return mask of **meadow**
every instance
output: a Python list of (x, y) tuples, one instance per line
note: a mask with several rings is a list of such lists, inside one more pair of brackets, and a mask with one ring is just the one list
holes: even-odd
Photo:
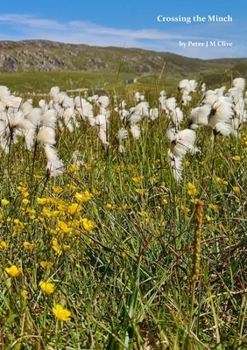
[[(14, 86), (0, 87), (1, 188), (0, 195), (0, 349), (62, 349), (67, 350), (78, 349), (140, 349), (144, 350), (159, 349), (183, 350), (194, 349), (247, 349), (246, 256), (246, 189), (247, 141), (245, 80), (241, 78), (222, 87), (221, 82), (213, 88), (195, 80), (184, 80), (179, 89), (135, 84), (116, 89), (112, 86), (98, 94), (70, 93), (63, 91), (63, 86), (48, 85), (44, 95), (27, 94), (28, 88), (12, 95)], [(208, 113), (201, 110), (195, 109), (206, 105)]]

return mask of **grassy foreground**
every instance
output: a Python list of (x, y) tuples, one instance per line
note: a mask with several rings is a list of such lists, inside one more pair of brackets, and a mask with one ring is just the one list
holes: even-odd
[[(97, 138), (97, 131), (84, 122), (71, 133), (66, 129), (62, 132), (57, 131), (56, 147), (67, 168), (63, 175), (50, 179), (45, 170), (46, 161), (42, 150), (27, 152), (21, 143), (11, 145), (9, 154), (1, 153), (0, 176), (1, 181), (0, 236), (0, 349), (68, 349), (185, 349), (247, 349), (246, 330), (247, 304), (246, 243), (247, 133), (244, 125), (240, 137), (216, 138), (214, 151), (208, 128), (197, 131), (197, 146), (201, 148), (201, 155), (185, 155), (183, 181), (179, 184), (173, 179), (166, 157), (170, 143), (165, 134), (168, 123), (162, 110), (157, 120), (144, 119), (140, 140), (134, 140), (130, 137), (125, 143), (126, 151), (124, 155), (118, 155), (115, 134), (122, 124), (112, 105), (109, 134), (110, 147), (107, 153)], [(85, 164), (77, 167), (72, 164), (72, 153), (79, 149)], [(195, 93), (190, 105), (182, 108), (187, 119), (191, 108), (197, 106), (200, 96)], [(133, 94), (119, 91), (118, 100), (125, 99), (130, 107), (134, 105)], [(154, 91), (146, 97), (151, 107), (156, 107), (159, 94)], [(184, 127), (188, 127), (188, 121), (185, 117)]]

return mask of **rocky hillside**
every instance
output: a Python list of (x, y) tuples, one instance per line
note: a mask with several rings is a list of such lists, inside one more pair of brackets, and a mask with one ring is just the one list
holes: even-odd
[(247, 59), (202, 60), (189, 58), (165, 52), (164, 53), (137, 49), (129, 49), (113, 47), (94, 47), (87, 45), (81, 45), (67, 44), (42, 40), (28, 40), (19, 42), (7, 41), (0, 41), (0, 72), (18, 72), (41, 71), (45, 72), (54, 71), (103, 71), (116, 72), (120, 70), (122, 72), (138, 74), (151, 74), (161, 72), (165, 69), (171, 74), (178, 74), (199, 73), (212, 73), (212, 66), (217, 70), (223, 72), (225, 69), (232, 68), (236, 65), (244, 65), (242, 69), (246, 70)]

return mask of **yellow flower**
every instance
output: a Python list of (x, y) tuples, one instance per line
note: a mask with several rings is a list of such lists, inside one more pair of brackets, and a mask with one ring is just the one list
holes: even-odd
[(50, 270), (53, 265), (53, 263), (49, 261), (42, 261), (41, 260), (40, 265), (43, 269)]
[(60, 255), (62, 252), (61, 246), (59, 245), (56, 238), (55, 237), (52, 241), (52, 247), (56, 252), (56, 253)]
[(85, 163), (84, 166), (87, 171), (90, 171), (91, 170), (91, 166), (89, 166), (89, 165)]
[(20, 268), (14, 265), (10, 266), (12, 267), (6, 268), (5, 267), (5, 271), (12, 277), (17, 277), (22, 274), (22, 268)]
[(8, 205), (10, 202), (6, 199), (2, 199), (1, 201), (1, 205), (4, 206)]
[(142, 179), (143, 181), (144, 176), (141, 176), (137, 177), (133, 177), (132, 180), (136, 183), (141, 183)]
[(36, 199), (38, 204), (43, 205), (47, 204), (51, 201), (50, 200), (49, 198), (41, 198), (37, 197), (37, 199)]
[(71, 184), (67, 184), (65, 187), (66, 190), (68, 191), (72, 191), (77, 189), (77, 187), (75, 185)]
[(64, 251), (70, 252), (69, 251), (71, 250), (71, 246), (69, 245), (63, 245), (63, 247), (62, 247)]
[(216, 176), (215, 181), (219, 184), (228, 185), (228, 182), (227, 181), (222, 179), (223, 178), (217, 177)]
[(28, 292), (26, 290), (22, 290), (21, 293), (20, 293), (22, 298), (25, 299), (27, 298), (28, 294)]
[(5, 249), (7, 247), (7, 243), (4, 241), (0, 241), (0, 249)]
[(33, 178), (38, 180), (42, 178), (42, 176), (40, 175), (35, 175), (34, 173)]
[(105, 206), (106, 209), (108, 210), (112, 210), (113, 208), (113, 206), (109, 203), (108, 202)]
[(183, 205), (180, 205), (180, 209), (187, 214), (191, 211), (190, 209)]
[(29, 250), (33, 250), (35, 248), (35, 244), (33, 243), (28, 242), (24, 242), (23, 245), (24, 249)]
[(81, 193), (76, 192), (75, 196), (76, 200), (78, 200), (80, 202), (86, 202), (90, 200), (93, 195), (88, 191), (87, 190)]
[(62, 305), (56, 304), (52, 309), (52, 311), (57, 319), (64, 321), (70, 321), (70, 318), (71, 312), (63, 307)]
[(194, 198), (190, 200), (192, 202), (190, 203), (197, 204), (200, 200), (198, 198)]
[(26, 209), (29, 214), (35, 214), (36, 212), (36, 210), (31, 208), (28, 208)]
[(209, 208), (213, 210), (214, 211), (218, 211), (218, 205), (214, 204), (209, 204)]
[(74, 172), (78, 171), (80, 168), (79, 166), (72, 164), (71, 164), (69, 168), (69, 171)]
[(24, 198), (22, 201), (23, 204), (25, 205), (29, 204), (30, 201), (28, 199)]
[(46, 207), (43, 207), (42, 214), (43, 216), (48, 217), (48, 218), (57, 216), (59, 213), (59, 211), (53, 210), (53, 211)]
[(127, 208), (128, 207), (127, 204), (123, 204), (118, 208), (121, 210), (125, 211)]
[(238, 156), (234, 156), (233, 159), (233, 160), (238, 161), (242, 160), (241, 159), (241, 157), (237, 155)]
[(142, 195), (146, 193), (146, 190), (144, 189), (136, 189), (135, 191), (140, 195)]
[(48, 282), (40, 281), (39, 286), (42, 292), (49, 295), (53, 293), (55, 289), (55, 288), (54, 284)]
[(148, 213), (144, 211), (139, 212), (137, 213), (142, 217), (147, 218), (148, 217)]
[(57, 224), (59, 232), (67, 234), (71, 234), (72, 230), (72, 228), (69, 228), (67, 224), (64, 222), (60, 220), (57, 220)]
[(80, 221), (78, 220), (74, 219), (70, 221), (68, 221), (68, 225), (73, 228), (78, 228), (80, 225)]
[(22, 193), (25, 193), (23, 192), (27, 191), (27, 187), (26, 186), (22, 187), (24, 186), (17, 186), (17, 190)]
[(67, 207), (67, 212), (72, 215), (76, 213), (81, 211), (82, 210), (82, 206), (81, 206), (77, 203), (73, 203)]
[(15, 225), (13, 227), (13, 231), (16, 232), (22, 232), (22, 231), (26, 225), (27, 224), (19, 221), (21, 220), (17, 219), (15, 219), (13, 220)]
[(100, 194), (100, 192), (98, 190), (94, 189), (92, 189), (92, 194), (95, 196), (99, 196)]
[(237, 194), (240, 193), (240, 188), (237, 186), (235, 186), (231, 189), (233, 189), (233, 192)]
[(209, 222), (215, 219), (213, 219), (213, 218), (207, 215), (206, 214), (206, 218), (207, 222)]
[(27, 191), (23, 191), (25, 192), (22, 192), (23, 197), (28, 197), (29, 196), (29, 192)]
[(57, 187), (53, 186), (52, 189), (54, 193), (59, 194), (63, 191), (63, 188), (59, 187)]
[(188, 192), (187, 193), (191, 196), (195, 196), (197, 194), (197, 190), (195, 186), (194, 186), (190, 181), (187, 185)]
[(83, 227), (87, 232), (89, 232), (93, 231), (93, 230), (96, 226), (96, 224), (92, 221), (86, 218), (84, 218), (80, 221), (82, 221)]

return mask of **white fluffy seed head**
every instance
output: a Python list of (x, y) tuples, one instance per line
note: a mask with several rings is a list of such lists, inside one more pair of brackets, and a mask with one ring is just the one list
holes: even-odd
[(235, 78), (233, 81), (233, 86), (238, 88), (239, 90), (243, 91), (245, 88), (245, 79), (240, 77), (241, 78)]
[(165, 103), (166, 104), (166, 108), (170, 111), (174, 111), (177, 105), (176, 99), (173, 97), (169, 98), (168, 98)]
[(41, 108), (34, 108), (24, 117), (28, 120), (35, 126), (37, 126), (39, 123), (42, 117), (43, 111)]
[(37, 135), (37, 142), (42, 145), (54, 145), (56, 143), (55, 138), (55, 132), (53, 128), (48, 127), (44, 127), (40, 129)]
[(10, 90), (5, 86), (1, 85), (0, 88), (0, 101), (3, 97), (4, 96), (9, 96), (10, 94)]
[(198, 125), (196, 126), (208, 125), (208, 117), (210, 113), (211, 109), (211, 105), (207, 104), (205, 104), (203, 105), (192, 109), (191, 112), (189, 120), (190, 124), (190, 129), (191, 127), (191, 125)]
[(97, 103), (98, 106), (105, 108), (107, 108), (108, 104), (109, 106), (110, 101), (109, 97), (104, 95), (103, 95), (99, 97)]
[(49, 161), (47, 163), (47, 167), (46, 165), (47, 172), (49, 175), (49, 177), (55, 177), (60, 175), (64, 173), (65, 169), (63, 161), (59, 159), (55, 159), (57, 160)]
[(182, 180), (182, 174), (183, 170), (182, 157), (175, 157), (173, 153), (169, 150), (168, 151), (167, 156), (168, 162), (171, 168), (174, 179), (178, 182), (181, 182)]
[(116, 138), (118, 141), (120, 145), (124, 139), (128, 138), (128, 133), (126, 129), (122, 128), (120, 129), (119, 129), (116, 135)]
[(155, 120), (159, 117), (159, 112), (158, 108), (153, 108), (149, 110), (149, 116), (150, 120), (154, 121)]
[(182, 110), (178, 107), (176, 107), (175, 110), (171, 111), (170, 116), (171, 114), (171, 120), (174, 126), (178, 129), (180, 124), (182, 123), (183, 119), (183, 114)]
[(217, 122), (229, 122), (230, 118), (234, 115), (233, 108), (232, 100), (230, 97), (222, 96), (221, 96), (217, 98), (217, 100), (213, 103), (209, 116), (209, 124), (213, 129)]
[(127, 123), (130, 124), (135, 124), (141, 121), (143, 117), (145, 117), (149, 115), (149, 103), (147, 102), (140, 102), (139, 104), (134, 107), (130, 108), (130, 112), (128, 117), (127, 118)]
[(45, 111), (43, 115), (42, 116), (41, 121), (41, 125), (43, 126), (52, 127), (50, 128), (55, 128), (55, 125), (57, 120), (58, 112), (54, 109), (50, 109), (46, 111)]
[(54, 161), (58, 159), (57, 152), (56, 148), (55, 147), (51, 145), (46, 144), (44, 145), (43, 145), (46, 157), (48, 161)]
[(132, 135), (133, 138), (135, 139), (139, 139), (141, 132), (139, 125), (135, 124), (131, 125), (130, 126), (130, 131)]
[(188, 152), (193, 150), (196, 138), (196, 134), (194, 130), (188, 129), (186, 129), (181, 131), (177, 134), (174, 137), (171, 141), (170, 151), (172, 152), (175, 157), (181, 157), (187, 153)]
[(50, 90), (50, 93), (49, 94), (52, 99), (54, 99), (55, 96), (59, 94), (60, 90), (61, 89), (57, 86), (54, 87), (53, 86)]
[(26, 101), (21, 105), (20, 110), (24, 113), (22, 114), (26, 115), (32, 111), (33, 107), (31, 103), (27, 101)]
[(182, 92), (184, 91), (186, 87), (189, 82), (189, 80), (188, 79), (184, 79), (180, 81), (178, 85), (178, 90)]
[(218, 96), (216, 92), (212, 90), (209, 90), (205, 92), (202, 98), (201, 103), (203, 104), (207, 104), (211, 105), (217, 100)]
[(216, 123), (213, 129), (214, 135), (216, 135), (229, 136), (232, 132), (233, 130), (231, 125), (227, 123), (221, 122), (217, 122), (219, 123)]
[(167, 129), (166, 130), (166, 135), (171, 142), (174, 139), (178, 132), (177, 131), (175, 126), (173, 125), (169, 125)]

